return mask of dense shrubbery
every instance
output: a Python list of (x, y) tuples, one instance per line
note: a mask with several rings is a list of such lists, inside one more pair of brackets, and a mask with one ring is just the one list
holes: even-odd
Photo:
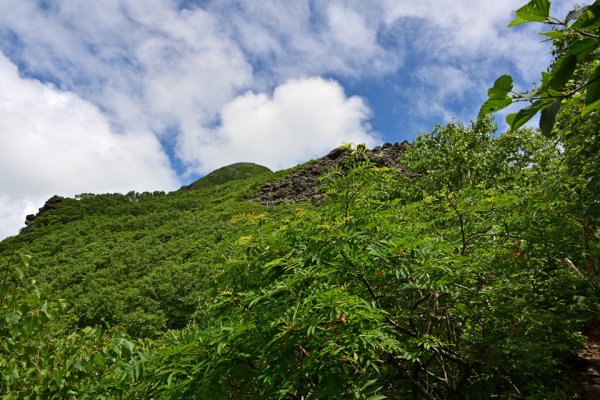
[[(406, 398), (412, 394), (430, 398), (484, 398), (490, 395), (567, 398), (573, 383), (564, 363), (581, 342), (581, 329), (596, 301), (593, 288), (578, 273), (564, 265), (566, 255), (574, 265), (582, 262), (577, 222), (561, 204), (560, 196), (539, 183), (559, 180), (560, 152), (550, 141), (527, 129), (493, 139), (489, 122), (481, 121), (470, 128), (455, 123), (420, 137), (406, 155), (406, 167), (413, 178), (368, 165), (358, 150), (351, 155), (347, 167), (331, 172), (337, 178), (326, 185), (329, 201), (317, 211), (301, 210), (276, 232), (245, 238), (247, 253), (231, 265), (222, 276), (212, 318), (169, 337), (148, 366), (139, 397), (180, 398), (275, 398)], [(451, 162), (439, 169), (439, 157), (466, 162)]]

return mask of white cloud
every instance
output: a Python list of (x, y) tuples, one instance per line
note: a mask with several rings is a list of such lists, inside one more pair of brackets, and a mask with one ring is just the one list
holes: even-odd
[(380, 9), (378, 2), (371, 2), (367, 5), (360, 2), (338, 1), (320, 1), (300, 0), (289, 2), (266, 0), (258, 2), (250, 1), (221, 0), (208, 2), (206, 9), (215, 17), (253, 61), (258, 61), (265, 70), (258, 77), (267, 81), (275, 79), (276, 83), (300, 76), (312, 75), (335, 74), (350, 78), (356, 78), (362, 76), (378, 76), (395, 72), (402, 63), (404, 53), (397, 48), (387, 48), (377, 39), (381, 23), (381, 14), (376, 11)]
[(51, 78), (67, 89), (96, 104), (109, 113), (112, 121), (124, 130), (150, 129), (158, 133), (173, 126), (202, 124), (217, 117), (216, 113), (224, 103), (251, 85), (252, 68), (236, 44), (229, 39), (215, 18), (201, 9), (179, 10), (174, 2), (166, 0), (138, 1), (81, 2), (76, 0), (60, 0), (50, 3), (50, 10), (41, 11), (34, 2), (11, 0), (0, 3), (0, 28), (17, 34), (20, 41), (17, 57), (30, 73)]
[(473, 74), (458, 67), (451, 66), (431, 65), (426, 65), (416, 68), (413, 74), (414, 79), (420, 83), (413, 88), (410, 95), (412, 100), (408, 107), (425, 116), (436, 116), (441, 117), (444, 121), (448, 121), (455, 117), (464, 117), (460, 114), (463, 110), (457, 108), (458, 99), (463, 99), (469, 96), (478, 87), (473, 80)]
[[(526, 24), (516, 28), (507, 28), (508, 23), (514, 18), (514, 10), (525, 4), (525, 0), (508, 0), (493, 2), (483, 2), (479, 0), (433, 0), (417, 2), (406, 0), (382, 0), (384, 24), (412, 49), (406, 60), (413, 62), (411, 88), (410, 94), (402, 93), (408, 103), (408, 107), (424, 117), (437, 115), (439, 121), (447, 121), (454, 117), (465, 119), (475, 118), (488, 88), (500, 74), (511, 73), (515, 79), (516, 87), (528, 88), (537, 82), (551, 60), (550, 43), (542, 43), (543, 38), (537, 33), (545, 28), (540, 24)], [(552, 7), (551, 13), (561, 15), (573, 7), (574, 0), (566, 0)]]
[(199, 172), (208, 172), (218, 167), (237, 161), (248, 161), (262, 164), (276, 170), (290, 167), (313, 157), (321, 156), (326, 152), (344, 143), (365, 143), (372, 145), (378, 141), (370, 131), (367, 122), (370, 115), (370, 110), (361, 97), (346, 97), (342, 88), (337, 82), (314, 77), (288, 81), (274, 89), (272, 96), (262, 93), (247, 92), (225, 105), (222, 111), (220, 125), (209, 132), (198, 132), (194, 135), (183, 135), (180, 144), (180, 151), (188, 162), (194, 163)]
[[(165, 161), (156, 137), (177, 145), (175, 154), (191, 173), (204, 172), (229, 162), (248, 160), (280, 168), (317, 156), (344, 141), (372, 141), (369, 110), (362, 99), (345, 95), (337, 82), (312, 77), (333, 77), (343, 83), (386, 82), (386, 98), (398, 98), (390, 109), (402, 110), (402, 127), (409, 135), (416, 125), (430, 127), (433, 115), (438, 123), (455, 115), (464, 119), (473, 118), (488, 86), (503, 72), (512, 72), (521, 87), (529, 87), (549, 62), (548, 46), (540, 44), (537, 24), (508, 30), (511, 12), (527, 0), (482, 1), (478, 0), (299, 0), (284, 2), (276, 0), (229, 0), (185, 1), (191, 6), (182, 10), (179, 0), (32, 1), (0, 0), (0, 48), (20, 69), (21, 75), (54, 82), (60, 90), (31, 81), (12, 79), (20, 85), (35, 87), (40, 98), (32, 96), (28, 102), (10, 103), (16, 109), (0, 123), (15, 126), (18, 117), (31, 136), (4, 135), (0, 144), (21, 147), (30, 142), (31, 155), (54, 167), (46, 170), (67, 173), (56, 161), (64, 156), (77, 165), (94, 165), (106, 160), (108, 153), (139, 166), (145, 150), (149, 152), (146, 162), (154, 167)], [(60, 186), (40, 168), (12, 159), (9, 173), (7, 161), (0, 161), (0, 175), (19, 177), (32, 189), (19, 189), (26, 197), (55, 190), (76, 190), (78, 179), (72, 179), (72, 187)], [(118, 185), (121, 174), (109, 177), (110, 167), (89, 191), (102, 191), (111, 184)], [(576, 0), (566, 0), (553, 4), (554, 12), (563, 17)], [(40, 134), (45, 126), (60, 127), (61, 135)], [(23, 187), (5, 178), (2, 184)], [(62, 119), (65, 107), (75, 111)], [(81, 126), (94, 122), (81, 135)], [(1, 208), (9, 209), (4, 195)], [(52, 154), (38, 150), (46, 145)]]
[(178, 181), (171, 169), (168, 160), (155, 136), (148, 132), (118, 134), (112, 130), (109, 122), (96, 106), (69, 92), (60, 91), (51, 85), (20, 77), (16, 66), (0, 52), (0, 81), (3, 85), (0, 95), (0, 187), (0, 217), (4, 217), (0, 230), (0, 237), (15, 233), (24, 221), (25, 214), (42, 205), (44, 200), (54, 194), (71, 196), (83, 192), (126, 192), (132, 190), (169, 190), (178, 187)]

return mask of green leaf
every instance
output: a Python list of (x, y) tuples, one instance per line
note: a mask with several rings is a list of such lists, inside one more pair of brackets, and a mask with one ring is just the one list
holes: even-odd
[(505, 108), (512, 103), (512, 99), (507, 94), (513, 89), (513, 78), (509, 75), (502, 75), (495, 81), (493, 86), (488, 91), (488, 100), (484, 103), (480, 109), (479, 115), (481, 116), (495, 112)]
[(527, 107), (520, 110), (516, 113), (509, 114), (506, 118), (507, 122), (511, 128), (511, 130), (515, 130), (519, 128), (531, 119), (547, 102), (538, 101)]
[(595, 3), (589, 6), (584, 7), (582, 13), (577, 17), (577, 21), (572, 25), (572, 28), (580, 29), (584, 29), (592, 27), (597, 26), (600, 20), (600, 3), (596, 1)]
[(562, 38), (566, 36), (566, 32), (564, 31), (559, 30), (556, 30), (547, 32), (542, 32), (539, 34), (546, 37), (550, 40), (558, 39)]
[(512, 27), (523, 23), (530, 22), (544, 22), (549, 15), (550, 4), (550, 0), (531, 0), (529, 3), (519, 9), (515, 13), (517, 18), (510, 23), (508, 27)]
[(577, 64), (577, 56), (570, 54), (561, 57), (557, 62), (551, 73), (552, 78), (549, 84), (551, 88), (559, 91), (563, 89), (566, 84), (572, 76), (576, 68)]
[(600, 100), (597, 101), (587, 106), (583, 109), (582, 115), (585, 115), (597, 109), (600, 109)]
[(378, 381), (375, 379), (371, 380), (369, 380), (362, 386), (360, 390), (363, 391), (368, 387), (372, 385)]
[(492, 113), (503, 109), (512, 104), (512, 99), (509, 97), (502, 99), (489, 99), (485, 101), (480, 110), (480, 116)]
[(23, 253), (18, 252), (21, 262), (23, 266), (28, 267), (29, 265), (29, 263), (32, 257), (31, 255), (21, 254)]
[(41, 312), (49, 319), (53, 318), (52, 317), (48, 310), (48, 304), (45, 300), (41, 308)]
[(548, 87), (552, 78), (552, 76), (550, 73), (543, 71), (542, 74), (542, 85), (540, 89), (540, 90), (544, 89)]
[(17, 275), (17, 277), (21, 282), (24, 278), (24, 273), (22, 269), (16, 266), (15, 265), (14, 269)]
[(586, 91), (586, 97), (585, 102), (586, 106), (583, 111), (583, 115), (584, 115), (600, 107), (600, 67), (597, 67), (591, 75), (588, 81), (588, 85)]
[(555, 124), (556, 116), (561, 105), (561, 101), (554, 101), (550, 106), (543, 109), (541, 113), (540, 122), (540, 129), (543, 135), (549, 137)]
[(9, 313), (5, 316), (5, 320), (9, 326), (13, 325), (21, 319), (22, 315), (22, 314), (19, 310), (15, 310)]
[(590, 38), (586, 38), (573, 42), (567, 49), (567, 54), (570, 54), (576, 56), (578, 61), (581, 61), (586, 56), (597, 48), (599, 43), (598, 40)]
[(488, 94), (489, 98), (498, 98), (503, 99), (513, 88), (513, 78), (509, 75), (503, 75), (495, 80), (493, 87), (488, 90)]

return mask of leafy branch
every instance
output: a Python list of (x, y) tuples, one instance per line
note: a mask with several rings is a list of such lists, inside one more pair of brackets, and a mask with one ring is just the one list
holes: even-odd
[(568, 86), (578, 67), (585, 63), (587, 58), (600, 48), (600, 36), (597, 32), (600, 24), (600, 0), (596, 0), (593, 4), (573, 10), (563, 20), (550, 16), (550, 0), (532, 0), (515, 12), (517, 18), (510, 23), (510, 27), (529, 22), (540, 22), (557, 28), (550, 32), (541, 33), (558, 44), (566, 40), (567, 46), (559, 52), (555, 62), (549, 72), (542, 72), (541, 86), (525, 93), (513, 93), (513, 78), (509, 75), (504, 75), (498, 78), (488, 92), (488, 98), (480, 108), (479, 116), (497, 112), (515, 103), (526, 101), (532, 104), (514, 113), (507, 115), (506, 120), (511, 129), (517, 129), (540, 112), (540, 129), (544, 135), (550, 136), (554, 127), (557, 115), (563, 101), (571, 98), (585, 91), (585, 99), (581, 114), (585, 115), (600, 109), (600, 67), (596, 68), (583, 83), (569, 90)]

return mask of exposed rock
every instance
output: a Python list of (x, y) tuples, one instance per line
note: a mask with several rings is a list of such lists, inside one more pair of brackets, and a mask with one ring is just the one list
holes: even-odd
[(31, 231), (35, 227), (35, 223), (38, 218), (44, 214), (49, 211), (57, 208), (59, 204), (63, 202), (65, 198), (55, 195), (48, 199), (43, 206), (39, 209), (37, 214), (31, 214), (26, 216), (25, 224), (26, 226), (20, 231), (23, 233), (27, 233)]
[[(350, 150), (341, 147), (333, 150), (323, 157), (306, 164), (292, 171), (283, 181), (267, 183), (251, 198), (257, 200), (266, 205), (296, 203), (309, 201), (319, 205), (326, 197), (317, 190), (321, 184), (318, 180), (336, 164), (341, 164), (345, 154)], [(402, 171), (401, 158), (409, 145), (407, 141), (393, 144), (388, 143), (367, 151), (367, 158), (379, 167), (387, 167)]]

